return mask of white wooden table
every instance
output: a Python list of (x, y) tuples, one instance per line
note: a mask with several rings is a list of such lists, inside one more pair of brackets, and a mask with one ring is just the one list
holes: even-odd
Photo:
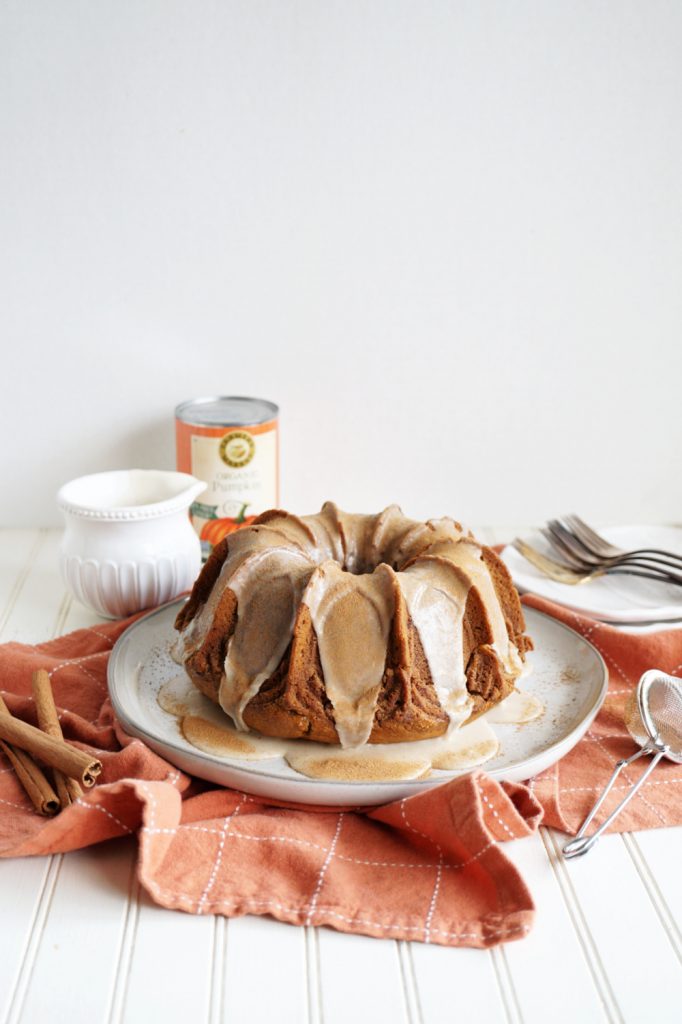
[[(296, 927), (261, 918), (196, 917), (155, 907), (140, 889), (134, 874), (135, 840), (122, 839), (68, 855), (0, 861), (0, 1023), (97, 1022), (219, 1022), (335, 1024), (339, 1022), (534, 1022), (592, 1021), (682, 1022), (682, 828), (605, 837), (588, 857), (567, 863), (558, 854), (563, 837), (549, 829), (505, 847), (526, 878), (537, 905), (536, 925), (527, 939), (488, 951), (458, 949), (345, 935), (330, 930)], [(58, 530), (0, 530), (0, 640), (38, 641), (98, 621), (66, 595), (57, 572)], [(506, 539), (509, 530), (478, 530), (487, 543)]]

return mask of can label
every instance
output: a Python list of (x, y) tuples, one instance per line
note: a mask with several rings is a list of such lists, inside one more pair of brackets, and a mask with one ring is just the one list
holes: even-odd
[(190, 516), (201, 541), (204, 559), (223, 537), (242, 526), (248, 525), (260, 513), (278, 505), (278, 426), (277, 419), (251, 426), (196, 426), (176, 419), (177, 468), (205, 481), (207, 486), (190, 508)]

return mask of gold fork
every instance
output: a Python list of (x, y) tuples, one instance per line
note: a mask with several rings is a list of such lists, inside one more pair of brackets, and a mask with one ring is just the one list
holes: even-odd
[[(661, 581), (662, 577), (658, 574), (645, 571), (638, 568), (621, 565), (603, 565), (596, 568), (588, 568), (581, 570), (570, 568), (550, 558), (538, 551), (520, 538), (516, 538), (512, 545), (519, 553), (544, 574), (554, 581), (570, 585), (576, 585), (605, 575), (620, 574), (634, 575)], [(668, 577), (663, 582), (678, 582)]]

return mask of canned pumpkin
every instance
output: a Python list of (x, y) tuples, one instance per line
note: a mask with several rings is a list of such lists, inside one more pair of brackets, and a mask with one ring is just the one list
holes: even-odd
[(223, 537), (253, 521), (258, 514), (279, 504), (279, 471), (278, 408), (274, 403), (254, 398), (221, 396), (193, 400), (181, 403), (175, 410), (176, 425), (177, 468), (207, 482), (207, 488), (191, 506), (190, 513), (193, 524), (200, 537), (204, 559)]

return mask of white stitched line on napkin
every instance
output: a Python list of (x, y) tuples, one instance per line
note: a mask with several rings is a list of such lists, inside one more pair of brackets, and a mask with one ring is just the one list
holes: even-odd
[(99, 637), (105, 640), (112, 648), (114, 645), (114, 641), (108, 636), (104, 634), (99, 631), (94, 627), (87, 627), (88, 631)]
[(0, 803), (23, 810), (30, 810), (32, 805), (28, 803), (24, 804), (20, 804), (4, 799), (0, 798)]
[(581, 635), (587, 639), (595, 630), (599, 624), (597, 621), (592, 621), (588, 627), (575, 612), (571, 612), (571, 613), (576, 624), (577, 631), (581, 633)]
[[(232, 827), (225, 839), (241, 839), (252, 842), (265, 843), (284, 843), (306, 847), (327, 853), (327, 848), (316, 843), (301, 839), (285, 836), (252, 836), (237, 831)], [(432, 869), (438, 867), (438, 863), (434, 861), (418, 863), (377, 861), (351, 857), (347, 855), (336, 853), (335, 860), (366, 866), (404, 869)], [(155, 834), (176, 835), (186, 831), (199, 831), (207, 834), (222, 835), (222, 829), (192, 824), (187, 824), (175, 827), (157, 828), (145, 827), (144, 831), (148, 834)], [(443, 862), (443, 870), (459, 870), (478, 860), (490, 848), (497, 845), (497, 840), (490, 840), (478, 853), (459, 863)]]
[[(230, 900), (224, 899), (205, 902), (205, 906), (219, 906), (226, 910), (241, 909), (248, 907), (260, 908), (273, 908), (297, 916), (306, 908), (288, 906), (275, 900), (248, 898)], [(390, 924), (357, 917), (349, 917), (322, 905), (318, 910), (319, 916), (336, 918), (350, 924), (369, 926), (383, 931), (422, 932), (422, 926), (399, 924)], [(508, 925), (502, 928), (491, 931), (470, 932), (452, 931), (441, 929), (432, 929), (432, 934), (452, 938), (494, 938), (504, 936), (520, 936), (528, 933), (529, 925)], [(157, 883), (150, 881), (147, 885), (160, 897), (175, 897), (191, 903), (194, 899), (186, 894), (160, 888)]]
[(439, 893), (443, 868), (443, 857), (441, 853), (438, 865), (435, 883), (425, 923), (424, 932), (424, 941), (429, 944), (431, 940), (431, 925)]
[(243, 794), (242, 797), (237, 805), (229, 815), (225, 819), (221, 832), (221, 836), (217, 853), (211, 873), (205, 888), (200, 897), (195, 911), (199, 914), (215, 881), (222, 858), (226, 835), (229, 829), (231, 821), (238, 814), (246, 799)]
[[(644, 783), (642, 788), (645, 788), (682, 783), (682, 778), (671, 778), (673, 779), (648, 780)], [(598, 783), (593, 786), (573, 787), (568, 787), (561, 790), (562, 793), (579, 792), (598, 792), (603, 787), (601, 783)], [(632, 787), (627, 784), (616, 784), (612, 787), (612, 791), (626, 790)]]
[(602, 646), (598, 643), (594, 637), (589, 640), (597, 649), (603, 655), (604, 659), (612, 665), (621, 677), (625, 683), (631, 685), (631, 681), (628, 675), (615, 660), (612, 655), (604, 650)]
[(108, 658), (110, 653), (111, 652), (105, 651), (100, 652), (94, 652), (90, 654), (72, 658), (66, 658), (53, 667), (47, 670), (50, 675), (54, 672), (64, 667), (73, 666), (80, 667), (83, 662), (90, 661), (96, 658)]
[[(98, 678), (83, 665), (79, 663), (76, 667), (93, 682), (107, 693), (107, 684), (105, 679)], [(55, 669), (49, 670), (51, 679), (53, 675), (62, 668), (71, 667), (69, 664), (58, 665)]]
[(434, 888), (424, 924), (424, 942), (430, 942), (431, 926), (439, 892), (443, 866), (443, 854), (441, 845), (431, 837), (427, 835), (409, 823), (405, 809), (405, 803), (407, 798), (403, 798), (400, 804), (401, 816), (406, 827), (412, 832), (421, 836), (426, 839), (436, 848), (439, 858)]
[[(112, 649), (114, 645), (114, 640), (102, 633), (95, 627), (84, 627), (83, 632), (89, 632), (99, 637), (107, 642)], [(40, 647), (46, 647), (55, 642), (54, 639), (35, 644), (25, 644), (33, 650), (40, 651)], [(103, 653), (107, 654), (110, 652), (95, 652), (89, 656), (94, 656), (94, 653), (103, 654)], [(79, 633), (81, 630), (77, 630)], [(46, 653), (41, 651), (40, 653)]]
[[(61, 721), (65, 714), (73, 714), (66, 709), (56, 706), (58, 720)], [(25, 700), (35, 704), (35, 698), (31, 695), (22, 695), (20, 700)], [(0, 690), (0, 694), (5, 695), (9, 695), (13, 697), (18, 696), (11, 691), (4, 690)], [(94, 722), (87, 723), (93, 725), (98, 721)]]
[(496, 820), (511, 838), (516, 838), (515, 834), (507, 825), (492, 804), (488, 798), (480, 785), (478, 785), (479, 792), (482, 798), (491, 811)]
[(441, 848), (437, 841), (408, 822), (405, 810), (405, 803), (408, 798), (403, 798), (400, 803), (401, 816), (406, 827), (410, 831), (421, 836), (423, 838), (430, 842), (437, 852), (441, 853)]
[(132, 834), (133, 830), (108, 810), (101, 805), (87, 802), (80, 798), (73, 802), (77, 805), (77, 806), (97, 811), (105, 815), (123, 829), (125, 833)]
[(599, 736), (591, 730), (584, 737), (585, 740), (592, 741), (599, 743), (606, 740), (630, 740), (630, 734), (626, 732), (621, 732)]
[(315, 910), (326, 872), (333, 857), (340, 833), (344, 818), (344, 814), (342, 811), (338, 817), (335, 833), (331, 843), (324, 862), (320, 870), (315, 890), (310, 905), (306, 921), (306, 925), (310, 925)]
[[(150, 803), (150, 829), (154, 829), (155, 825), (156, 809), (156, 799), (154, 794), (145, 782), (140, 782), (140, 785), (144, 793), (148, 796)], [(136, 739), (131, 746), (139, 742)], [(141, 830), (145, 831), (145, 826), (143, 825)]]
[(559, 762), (557, 762), (551, 767), (552, 777), (552, 790), (556, 807), (559, 809), (561, 808), (561, 794), (560, 779)]

